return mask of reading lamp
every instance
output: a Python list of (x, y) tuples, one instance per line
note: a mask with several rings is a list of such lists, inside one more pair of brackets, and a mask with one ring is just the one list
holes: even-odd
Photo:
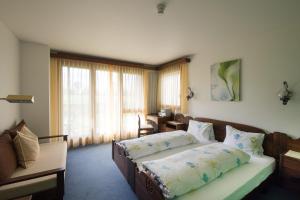
[(9, 102), (10, 103), (34, 103), (34, 96), (28, 95), (9, 95), (5, 98), (0, 98), (0, 100), (5, 100)]

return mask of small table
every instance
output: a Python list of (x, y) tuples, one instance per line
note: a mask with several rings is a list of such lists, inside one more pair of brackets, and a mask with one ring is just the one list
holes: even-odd
[(186, 126), (185, 123), (180, 122), (176, 121), (167, 121), (166, 126), (168, 129), (171, 129), (171, 131), (174, 130), (185, 130)]
[(288, 189), (291, 189), (295, 191), (300, 193), (300, 186), (299, 188), (300, 182), (300, 159), (288, 156), (285, 154), (281, 154), (280, 156), (279, 171), (280, 183), (285, 187)]

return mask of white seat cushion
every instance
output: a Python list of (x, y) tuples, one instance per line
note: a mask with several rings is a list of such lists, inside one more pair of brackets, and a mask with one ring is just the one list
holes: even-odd
[[(12, 176), (12, 178), (31, 174), (58, 168), (65, 168), (66, 166), (67, 146), (67, 142), (54, 142), (52, 143), (44, 143), (40, 144), (40, 154), (38, 160), (28, 168), (26, 169), (20, 167), (16, 170)], [(3, 186), (0, 187), (0, 199), (8, 199), (25, 195), (49, 189), (56, 187), (56, 175), (52, 175), (43, 177), (17, 183), (15, 183)]]

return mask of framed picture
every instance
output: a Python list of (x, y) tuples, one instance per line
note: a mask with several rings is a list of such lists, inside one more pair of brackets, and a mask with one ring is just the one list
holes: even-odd
[(215, 101), (240, 101), (240, 77), (241, 59), (235, 59), (237, 60), (232, 60), (224, 62), (213, 64), (211, 67), (211, 99)]

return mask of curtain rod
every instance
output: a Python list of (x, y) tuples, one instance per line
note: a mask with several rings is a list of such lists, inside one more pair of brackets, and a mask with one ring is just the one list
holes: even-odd
[(159, 70), (168, 66), (171, 65), (183, 63), (189, 63), (191, 62), (191, 58), (190, 60), (189, 56), (186, 56), (176, 59), (170, 61), (162, 64), (158, 66), (158, 68)]
[(133, 62), (108, 58), (93, 56), (83, 54), (73, 53), (55, 50), (51, 50), (50, 53), (50, 57), (59, 58), (71, 59), (78, 60), (82, 60), (90, 62), (98, 62), (106, 64), (119, 65), (120, 65), (139, 68), (151, 70), (159, 70), (167, 66), (174, 64), (184, 63), (188, 63), (192, 60), (187, 56), (186, 56), (172, 60), (162, 64), (156, 65), (150, 65), (142, 63)]
[(158, 70), (156, 65), (149, 65), (142, 63), (133, 62), (121, 60), (107, 58), (101, 57), (93, 56), (82, 54), (66, 52), (54, 50), (51, 50), (50, 53), (50, 57), (59, 58), (70, 59), (77, 60), (81, 60), (90, 62), (94, 62), (107, 64), (118, 65), (124, 66), (133, 67), (151, 70)]

